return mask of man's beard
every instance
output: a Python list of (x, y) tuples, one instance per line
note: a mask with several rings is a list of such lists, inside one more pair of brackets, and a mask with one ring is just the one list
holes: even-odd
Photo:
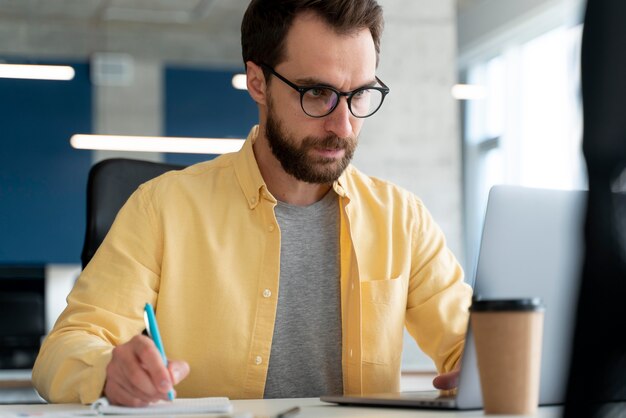
[[(300, 145), (296, 145), (298, 141), (286, 134), (280, 121), (274, 116), (271, 104), (269, 104), (265, 133), (272, 152), (286, 172), (301, 181), (316, 184), (324, 184), (331, 183), (337, 180), (349, 164), (356, 148), (357, 141), (355, 137), (340, 138), (334, 135), (330, 135), (324, 138), (308, 136), (302, 139)], [(315, 149), (344, 149), (344, 156), (339, 160), (332, 158), (311, 155), (310, 152)]]

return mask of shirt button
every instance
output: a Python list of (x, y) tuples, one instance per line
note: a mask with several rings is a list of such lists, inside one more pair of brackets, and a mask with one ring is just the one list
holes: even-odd
[(275, 228), (276, 227), (272, 224), (271, 223), (268, 227), (269, 232), (273, 232)]
[(255, 204), (257, 202), (257, 198), (256, 197), (252, 197), (250, 200), (251, 205), (252, 204)]
[(262, 357), (260, 356), (256, 356), (255, 359), (255, 363), (256, 365), (260, 365), (262, 362)]
[(353, 352), (351, 348), (349, 351), (349, 356), (352, 357), (353, 356)]
[(263, 292), (263, 297), (268, 298), (272, 295), (272, 293), (270, 289), (265, 289)]

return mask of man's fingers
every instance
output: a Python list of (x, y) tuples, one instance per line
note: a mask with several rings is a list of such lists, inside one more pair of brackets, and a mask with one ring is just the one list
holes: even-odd
[(112, 381), (107, 381), (105, 388), (105, 394), (107, 398), (112, 404), (130, 406), (137, 407), (145, 406), (149, 403), (140, 399), (135, 397), (128, 391), (122, 387), (116, 382)]
[[(171, 377), (155, 344), (150, 338), (140, 335), (133, 338), (133, 352), (139, 363), (141, 372), (134, 370), (132, 371), (133, 375), (128, 377), (134, 382), (144, 391), (148, 393), (153, 393), (154, 388), (161, 394), (165, 394), (173, 388)], [(144, 375), (149, 380), (148, 384), (144, 379)], [(149, 392), (145, 389), (151, 389)], [(135, 381), (131, 379), (138, 379)]]
[(189, 373), (190, 369), (188, 362), (175, 360), (171, 360), (168, 364), (168, 369), (170, 373), (172, 380), (173, 384), (177, 384), (187, 377)]
[(107, 379), (105, 383), (104, 394), (115, 404), (135, 406), (140, 406), (163, 399), (167, 399), (168, 392), (173, 389), (173, 385), (183, 380), (189, 373), (189, 365), (183, 361), (170, 361), (166, 368), (160, 353), (151, 339), (139, 334), (126, 343), (114, 348), (112, 358), (107, 367)]
[(105, 394), (113, 403), (134, 406), (144, 405), (162, 399), (167, 399), (167, 392), (172, 387), (170, 373), (165, 366), (159, 352), (151, 339), (141, 335), (135, 337), (126, 343), (114, 348), (112, 358), (107, 367), (107, 380), (105, 386)]
[[(137, 395), (137, 391), (148, 396), (150, 398), (154, 398), (160, 391), (156, 388), (150, 375), (146, 368), (145, 364), (156, 361), (149, 356), (150, 350), (157, 350), (148, 338), (141, 336), (133, 338), (128, 344), (129, 349), (121, 350), (118, 357), (120, 361), (115, 364), (119, 370), (117, 374), (121, 375), (120, 379), (129, 383), (125, 386), (133, 388), (132, 392)], [(157, 368), (159, 360), (161, 363), (161, 367), (164, 367), (159, 357), (157, 357)], [(114, 349), (114, 358), (116, 353)]]
[(458, 380), (459, 374), (458, 370), (452, 372), (440, 374), (433, 379), (433, 386), (438, 389), (443, 390), (448, 390), (456, 388), (458, 385)]
[[(123, 373), (119, 373), (110, 377), (111, 383), (116, 385), (119, 389), (123, 391), (131, 397), (135, 399), (139, 400), (144, 403), (148, 403), (153, 401), (162, 394), (153, 389), (151, 394), (145, 392), (138, 387), (133, 384)], [(149, 380), (150, 379), (146, 377)]]
[(115, 361), (111, 361), (107, 367), (107, 378), (105, 383), (104, 394), (112, 404), (116, 404), (134, 406), (141, 406), (147, 404), (150, 398), (131, 385), (122, 371), (123, 364), (119, 359), (119, 355), (114, 355)]
[(107, 381), (109, 384), (109, 388), (114, 388), (118, 386), (133, 398), (137, 398), (145, 402), (150, 402), (161, 394), (154, 387), (149, 376), (142, 368), (132, 349), (131, 344), (129, 343), (116, 347), (113, 352), (113, 356), (111, 361), (107, 367)]

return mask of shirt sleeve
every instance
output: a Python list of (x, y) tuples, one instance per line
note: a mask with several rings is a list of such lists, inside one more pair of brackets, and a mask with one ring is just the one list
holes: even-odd
[(444, 235), (427, 210), (420, 201), (416, 199), (416, 220), (412, 242), (413, 246), (413, 259), (408, 290), (406, 322), (407, 329), (419, 346), (434, 362), (439, 373), (452, 371), (459, 365), (464, 346), (464, 339), (467, 328), (472, 290), (470, 286), (464, 282), (464, 276), (462, 268), (446, 244)]
[(106, 377), (106, 367), (110, 360), (114, 347), (126, 342), (143, 329), (143, 308), (146, 302), (155, 303), (159, 284), (162, 242), (154, 209), (149, 198), (149, 188), (142, 186), (129, 199), (119, 213), (105, 239), (91, 261), (81, 274), (67, 299), (68, 305), (43, 343), (33, 369), (33, 384), (41, 396), (49, 402), (76, 403), (90, 403), (101, 397)]

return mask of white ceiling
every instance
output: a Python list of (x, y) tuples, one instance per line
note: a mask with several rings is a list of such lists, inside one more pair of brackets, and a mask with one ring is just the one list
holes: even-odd
[(0, 0), (0, 54), (24, 56), (46, 56), (81, 57), (98, 51), (123, 52), (176, 62), (208, 62), (218, 65), (239, 65), (241, 60), (239, 43), (241, 18), (250, 0)]
[[(250, 0), (0, 0), (0, 54), (82, 56), (98, 51), (125, 52), (164, 59), (175, 62), (210, 62), (214, 64), (240, 65), (240, 29), (241, 19)], [(460, 13), (485, 0), (457, 0)]]
[(247, 4), (249, 0), (0, 0), (0, 16), (18, 18), (57, 20), (89, 20), (95, 23), (100, 22), (120, 22), (166, 24), (192, 24), (206, 20), (209, 16), (214, 17), (225, 17), (224, 13), (242, 9), (236, 5)]
[[(56, 20), (88, 20), (94, 22), (117, 22), (188, 25), (204, 21), (210, 18), (216, 21), (233, 19), (229, 13), (237, 12), (236, 18), (240, 20), (242, 11), (250, 0), (0, 0), (0, 16), (6, 18), (19, 18)], [(482, 0), (457, 0), (459, 10), (463, 10), (473, 6)]]

